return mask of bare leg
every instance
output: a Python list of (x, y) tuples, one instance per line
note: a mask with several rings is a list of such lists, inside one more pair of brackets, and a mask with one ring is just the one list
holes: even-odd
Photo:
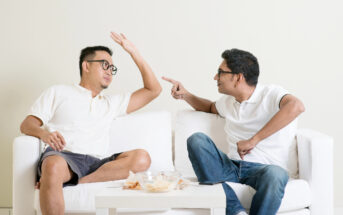
[(64, 215), (64, 208), (63, 187), (63, 183), (69, 181), (71, 178), (73, 173), (69, 168), (67, 163), (62, 156), (54, 155), (45, 158), (42, 164), (42, 174), (39, 185), (40, 185), (40, 204), (41, 210), (43, 215)]
[(135, 172), (139, 172), (147, 170), (150, 166), (151, 160), (149, 155), (147, 151), (140, 149), (129, 151), (121, 154), (113, 161), (106, 163), (99, 168), (94, 172), (80, 179), (79, 183), (102, 182), (107, 181), (123, 179), (127, 178), (129, 174), (129, 170)]

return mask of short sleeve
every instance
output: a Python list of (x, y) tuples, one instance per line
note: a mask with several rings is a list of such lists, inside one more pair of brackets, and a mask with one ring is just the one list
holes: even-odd
[(279, 86), (275, 85), (271, 85), (270, 87), (269, 85), (268, 96), (269, 104), (272, 112), (276, 112), (280, 110), (280, 103), (282, 99), (285, 95), (289, 94), (289, 92), (283, 88)]
[(32, 115), (39, 118), (44, 123), (42, 124), (47, 124), (52, 117), (54, 112), (54, 110), (55, 92), (54, 87), (49, 87), (51, 88), (46, 89), (38, 98), (31, 107), (31, 108), (28, 115)]
[(229, 97), (225, 95), (223, 96), (218, 100), (215, 103), (216, 108), (220, 116), (225, 117), (226, 113), (227, 113), (228, 105), (228, 101)]
[(127, 114), (127, 110), (129, 102), (131, 97), (131, 93), (124, 93), (126, 94), (113, 95), (109, 96), (110, 106), (111, 104), (111, 109), (114, 110), (114, 118), (119, 116), (123, 116)]

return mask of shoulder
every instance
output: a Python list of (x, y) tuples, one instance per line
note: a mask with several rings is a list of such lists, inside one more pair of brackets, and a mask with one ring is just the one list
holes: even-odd
[(227, 113), (227, 112), (231, 110), (231, 108), (230, 108), (233, 104), (234, 100), (235, 101), (234, 97), (233, 97), (229, 95), (223, 95), (215, 102), (215, 106), (219, 115), (224, 117)]
[(73, 92), (77, 92), (79, 91), (77, 87), (77, 85), (69, 85), (65, 84), (61, 84), (59, 85), (54, 85), (50, 88), (53, 88), (51, 89), (59, 93), (64, 94), (62, 93), (66, 93), (68, 94)]
[(53, 85), (46, 89), (49, 91), (67, 91), (74, 90), (75, 87), (72, 85), (68, 85), (61, 84), (57, 85)]
[(260, 88), (260, 92), (263, 97), (267, 98), (271, 97), (272, 98), (283, 96), (287, 94), (289, 94), (287, 90), (282, 87), (278, 85), (272, 84), (268, 84), (270, 85), (261, 85)]
[(264, 103), (266, 103), (274, 110), (278, 110), (282, 99), (285, 95), (289, 94), (289, 92), (281, 86), (273, 84), (269, 84), (271, 85), (265, 85), (261, 90), (261, 91), (263, 98)]
[(71, 85), (52, 85), (43, 91), (42, 95), (51, 97), (55, 97), (66, 96), (70, 95), (76, 90), (75, 86)]
[(227, 95), (223, 95), (215, 102), (221, 105), (229, 105), (236, 100), (235, 99), (233, 96)]
[(279, 85), (274, 84), (270, 84), (266, 85), (261, 84), (260, 86), (259, 84), (260, 90), (263, 94), (267, 94), (273, 92), (281, 91), (285, 90), (284, 88)]

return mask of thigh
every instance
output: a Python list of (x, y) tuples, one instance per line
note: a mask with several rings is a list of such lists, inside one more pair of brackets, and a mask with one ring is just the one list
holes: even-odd
[(116, 160), (121, 158), (125, 158), (129, 156), (132, 156), (131, 153), (128, 154), (124, 152), (125, 153), (116, 153), (108, 157), (101, 159), (99, 159), (89, 155), (86, 155), (85, 164), (86, 164), (90, 167), (85, 175), (91, 174), (92, 173), (102, 166), (107, 163), (112, 162)]
[(198, 132), (191, 135), (187, 140), (187, 145), (188, 155), (193, 167), (194, 171), (197, 176), (200, 183), (209, 184), (213, 183), (217, 183), (225, 181), (238, 182), (238, 174), (237, 176), (238, 169), (234, 162), (224, 153), (220, 150), (217, 147), (211, 138), (205, 134), (200, 132)]
[(264, 174), (269, 170), (272, 165), (258, 163), (252, 162), (240, 161), (239, 173), (239, 177), (240, 183), (248, 185), (254, 188), (258, 187), (257, 186), (257, 183), (261, 180), (268, 180), (268, 179), (263, 177), (269, 177), (268, 174)]

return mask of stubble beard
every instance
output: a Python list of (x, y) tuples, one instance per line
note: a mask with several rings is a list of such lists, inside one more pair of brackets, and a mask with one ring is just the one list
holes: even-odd
[(103, 89), (107, 89), (108, 87), (108, 85), (101, 85), (102, 90)]

